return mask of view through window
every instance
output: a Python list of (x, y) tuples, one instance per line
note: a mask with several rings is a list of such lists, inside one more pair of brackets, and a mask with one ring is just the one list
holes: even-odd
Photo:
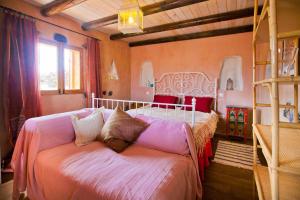
[(43, 90), (58, 90), (58, 49), (56, 46), (47, 44), (45, 43), (39, 43), (38, 47), (39, 55), (38, 60), (40, 76), (40, 89)]
[(40, 76), (40, 90), (44, 92), (67, 93), (77, 92), (81, 92), (82, 87), (81, 72), (82, 68), (81, 63), (81, 49), (79, 48), (68, 47), (54, 43), (40, 41), (38, 47), (38, 55), (39, 63), (38, 61)]

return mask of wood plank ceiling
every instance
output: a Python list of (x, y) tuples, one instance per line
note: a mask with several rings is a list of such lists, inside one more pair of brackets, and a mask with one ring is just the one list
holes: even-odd
[[(253, 23), (253, 12), (254, 0), (184, 0), (176, 2), (194, 2), (181, 7), (151, 14), (144, 17), (144, 25), (145, 33), (141, 35), (137, 35), (133, 34), (129, 36), (120, 34), (117, 28), (117, 23), (99, 27), (91, 27), (94, 29), (111, 35), (111, 39), (121, 39), (127, 41), (131, 46), (135, 46), (156, 43), (193, 38), (205, 37), (213, 35), (220, 35), (241, 32), (251, 31), (251, 26)], [(54, 1), (68, 2), (64, 9), (56, 8), (52, 10), (57, 11), (78, 21), (85, 27), (92, 21), (116, 15), (123, 1), (124, 0), (56, 0)], [(41, 6), (44, 15), (53, 0), (26, 0), (27, 2)], [(140, 7), (146, 7), (150, 5), (173, 1), (171, 0), (166, 1), (158, 0), (139, 0)], [(258, 0), (261, 6), (264, 0)], [(55, 13), (48, 12), (50, 15)]]

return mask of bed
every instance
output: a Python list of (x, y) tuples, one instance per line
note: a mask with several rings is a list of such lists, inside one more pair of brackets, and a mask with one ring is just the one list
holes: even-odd
[[(41, 200), (48, 199), (106, 199), (110, 200), (145, 199), (158, 199), (162, 200), (175, 199), (202, 199), (202, 187), (199, 170), (199, 160), (198, 156), (201, 148), (197, 143), (197, 132), (202, 140), (209, 140), (213, 131), (211, 126), (208, 122), (213, 118), (211, 114), (199, 113), (195, 111), (195, 104), (189, 105), (178, 104), (174, 106), (183, 108), (183, 110), (176, 109), (170, 110), (167, 104), (159, 104), (164, 107), (165, 114), (158, 116), (153, 115), (154, 110), (160, 112), (160, 106), (147, 108), (146, 102), (139, 103), (144, 104), (142, 108), (129, 109), (128, 113), (147, 122), (149, 126), (146, 130), (151, 129), (156, 136), (155, 140), (162, 146), (168, 146), (177, 151), (163, 150), (146, 146), (137, 142), (133, 144), (121, 153), (117, 153), (110, 149), (100, 142), (94, 142), (82, 147), (74, 146), (74, 132), (70, 116), (75, 114), (81, 118), (87, 116), (102, 103), (113, 108), (117, 106), (125, 108), (139, 102), (114, 100), (107, 100), (93, 97), (92, 102), (93, 108), (29, 119), (24, 124), (17, 140), (11, 163), (14, 171), (14, 183), (13, 198), (18, 200), (20, 193), (27, 191), (28, 198)], [(180, 144), (184, 144), (187, 153), (177, 153)], [(163, 131), (169, 144), (162, 143), (160, 136)], [(111, 113), (111, 109), (107, 109), (103, 112), (105, 121)], [(183, 118), (171, 118), (171, 112), (178, 112)], [(187, 111), (188, 107), (192, 111)]]
[[(180, 122), (165, 121), (147, 116), (140, 116), (151, 125), (147, 129), (151, 126), (155, 130), (160, 130), (164, 131), (165, 126), (178, 131), (171, 139), (172, 143), (177, 141), (180, 135), (181, 141), (187, 144), (189, 154), (183, 155), (146, 147), (138, 144), (133, 144), (121, 153), (117, 153), (107, 147), (102, 143), (97, 141), (82, 147), (75, 146), (74, 141), (74, 131), (71, 121), (71, 115), (75, 114), (81, 117), (87, 116), (91, 113), (91, 109), (83, 109), (83, 110), (40, 117), (27, 120), (24, 125), (18, 137), (11, 164), (14, 171), (14, 186), (13, 199), (19, 199), (20, 193), (26, 191), (29, 198), (35, 200), (53, 199), (57, 200), (64, 199), (106, 199), (111, 200), (144, 199), (159, 199), (163, 200), (174, 199), (201, 199), (202, 193), (202, 188), (198, 168), (196, 149), (191, 130), (186, 123)], [(164, 124), (152, 125), (150, 120), (155, 120)], [(103, 115), (109, 115), (108, 109)]]
[[(218, 120), (218, 115), (216, 114), (217, 106), (217, 79), (211, 81), (206, 74), (202, 72), (178, 72), (176, 73), (164, 73), (159, 79), (154, 82), (153, 93), (155, 99), (155, 95), (164, 95), (178, 97), (178, 102), (174, 104), (140, 101), (97, 98), (92, 94), (92, 108), (103, 106), (108, 109), (112, 109), (116, 106), (120, 106), (124, 110), (125, 110), (132, 115), (143, 115), (156, 117), (158, 118), (179, 121), (183, 121), (188, 122), (192, 129), (198, 155), (199, 164), (201, 179), (204, 180), (204, 170), (209, 164), (209, 159), (212, 155), (211, 139), (213, 138), (216, 128)], [(211, 110), (209, 113), (197, 111), (196, 108), (196, 100), (194, 97), (190, 105), (186, 105), (184, 102), (186, 96), (197, 97), (212, 98)]]

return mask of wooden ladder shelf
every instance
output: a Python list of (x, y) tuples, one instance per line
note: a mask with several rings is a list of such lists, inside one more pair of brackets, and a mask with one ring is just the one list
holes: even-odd
[[(258, 17), (258, 0), (255, 0), (253, 35), (253, 151), (254, 173), (259, 199), (262, 200), (300, 199), (300, 124), (298, 118), (299, 103), (298, 102), (298, 86), (300, 82), (299, 69), (299, 56), (300, 20), (300, 2), (297, 0), (265, 0), (263, 5), (262, 14)], [(293, 41), (294, 48), (296, 49), (293, 61), (293, 74), (286, 75), (282, 75), (283, 70), (278, 70), (287, 62), (284, 56), (280, 57), (281, 52), (283, 56), (286, 50), (284, 44), (288, 41)], [(293, 105), (288, 105), (280, 104), (280, 93), (283, 88), (281, 85), (290, 85), (293, 89)], [(261, 108), (271, 108), (271, 125), (264, 125), (259, 122), (257, 118), (257, 110)], [(264, 61), (258, 61), (257, 56), (258, 48), (260, 43), (269, 43), (270, 58), (265, 58)], [(270, 103), (263, 103), (257, 102), (258, 92), (258, 88), (266, 86), (270, 97)], [(294, 118), (292, 123), (280, 122), (280, 109), (292, 109)], [(261, 147), (268, 166), (261, 166), (256, 163), (257, 157), (257, 148)], [(269, 64), (271, 71), (271, 77), (264, 79), (258, 80), (258, 74), (262, 71), (260, 70)], [(265, 33), (268, 39), (264, 41), (260, 38), (266, 38)]]

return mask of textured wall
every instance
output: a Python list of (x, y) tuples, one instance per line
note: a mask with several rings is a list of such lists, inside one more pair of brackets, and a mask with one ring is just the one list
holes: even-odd
[(200, 71), (206, 73), (211, 80), (219, 77), (223, 61), (225, 57), (234, 56), (238, 55), (242, 57), (242, 71), (244, 83), (244, 91), (230, 91), (224, 92), (224, 97), (219, 97), (218, 108), (218, 111), (224, 115), (226, 105), (252, 106), (252, 93), (251, 89), (252, 77), (252, 48), (251, 44), (252, 38), (252, 33), (241, 33), (243, 34), (238, 34), (223, 36), (200, 39), (145, 46), (131, 48), (131, 98), (135, 100), (152, 100), (152, 89), (139, 86), (139, 81), (141, 65), (145, 61), (151, 61), (153, 65), (155, 79), (158, 79), (163, 73), (172, 72), (195, 72)]
[[(98, 38), (101, 42), (101, 64), (102, 82), (103, 90), (109, 90), (113, 91), (113, 96), (109, 98), (115, 98), (130, 99), (130, 51), (127, 43), (120, 41), (110, 41), (108, 35), (95, 31), (83, 32), (80, 27), (80, 24), (67, 17), (57, 15), (50, 17), (43, 17), (40, 13), (38, 8), (20, 0), (11, 0), (7, 1), (1, 1), (0, 4), (4, 6), (47, 21), (60, 26)], [(43, 114), (47, 114), (67, 111), (81, 108), (85, 106), (85, 99), (83, 95), (46, 95), (42, 96), (42, 106)], [(60, 33), (67, 36), (70, 45), (81, 47), (86, 41), (86, 37), (46, 23), (37, 21), (37, 27), (40, 33), (41, 38), (52, 40), (54, 33)], [(112, 80), (108, 80), (106, 74), (110, 66), (113, 59), (115, 60), (120, 79), (118, 81)]]
[[(6, 7), (13, 9), (57, 25), (98, 38), (101, 42), (101, 62), (102, 84), (104, 90), (109, 90), (113, 91), (113, 96), (110, 98), (119, 98), (130, 99), (130, 58), (129, 60), (130, 51), (127, 43), (120, 41), (110, 41), (108, 35), (95, 31), (83, 32), (80, 27), (80, 24), (65, 16), (61, 16), (57, 15), (52, 17), (43, 17), (40, 13), (39, 8), (38, 8), (20, 0), (8, 0), (4, 1), (0, 0), (0, 5)], [(43, 115), (48, 114), (68, 111), (78, 109), (85, 107), (85, 102), (86, 100), (83, 94), (77, 94), (75, 95), (43, 95), (41, 101)], [(49, 24), (37, 21), (37, 27), (40, 33), (40, 37), (46, 39), (53, 39), (53, 33), (60, 33), (66, 35), (70, 45), (79, 46), (79, 47), (86, 42), (86, 37)], [(106, 74), (113, 58), (115, 60), (120, 78), (119, 81), (107, 80)], [(2, 151), (2, 156), (6, 155), (9, 149), (9, 146), (7, 140), (7, 134), (0, 123), (0, 143)], [(0, 118), (0, 122), (2, 122), (1, 117)]]

